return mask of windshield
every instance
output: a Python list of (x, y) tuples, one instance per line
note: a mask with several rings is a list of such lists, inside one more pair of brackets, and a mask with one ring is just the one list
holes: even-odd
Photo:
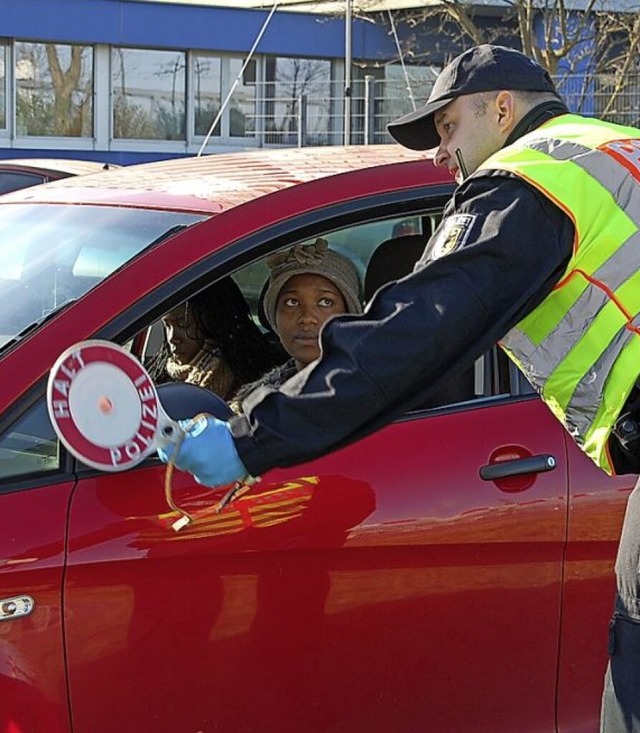
[(151, 244), (176, 228), (190, 225), (207, 218), (201, 215), (172, 212), (97, 206), (8, 204), (0, 206), (0, 318), (0, 348), (26, 329), (82, 295)]

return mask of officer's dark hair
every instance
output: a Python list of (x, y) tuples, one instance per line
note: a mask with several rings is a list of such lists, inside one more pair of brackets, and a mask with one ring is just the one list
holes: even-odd
[(559, 101), (559, 97), (549, 92), (545, 91), (514, 90), (511, 92), (532, 107), (545, 102), (550, 101), (557, 102)]
[[(224, 277), (186, 302), (186, 308), (192, 313), (195, 324), (195, 333), (187, 333), (189, 337), (200, 341), (209, 340), (214, 348), (220, 349), (221, 355), (237, 377), (243, 382), (254, 381), (282, 362), (282, 357), (252, 319), (248, 304), (237, 285), (231, 277)], [(167, 379), (165, 369), (170, 353), (165, 337), (160, 349), (147, 368), (152, 379), (159, 383)]]
[[(559, 98), (549, 92), (543, 91), (515, 90), (508, 90), (515, 96), (517, 96), (528, 108), (532, 108), (547, 101), (559, 102)], [(474, 105), (474, 110), (477, 117), (481, 116), (486, 113), (489, 102), (494, 99), (499, 93), (499, 91), (488, 91), (475, 94)]]

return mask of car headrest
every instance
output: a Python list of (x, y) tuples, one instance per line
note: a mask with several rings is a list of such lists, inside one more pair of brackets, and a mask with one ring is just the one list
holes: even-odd
[(173, 420), (182, 420), (189, 419), (200, 413), (206, 413), (222, 420), (227, 420), (233, 413), (227, 403), (215, 393), (199, 386), (178, 381), (157, 385), (157, 391), (159, 399), (164, 409)]
[(428, 237), (422, 234), (412, 234), (392, 238), (384, 241), (377, 246), (371, 257), (366, 269), (364, 283), (364, 292), (365, 302), (369, 301), (376, 291), (384, 284), (399, 279), (412, 272), (415, 264), (420, 258), (425, 248)]

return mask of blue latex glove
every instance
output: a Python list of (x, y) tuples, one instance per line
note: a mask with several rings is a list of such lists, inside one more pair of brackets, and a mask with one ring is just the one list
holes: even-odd
[[(248, 472), (239, 457), (227, 422), (211, 417), (202, 416), (194, 420), (179, 421), (180, 426), (186, 433), (174, 462), (176, 467), (193, 474), (197, 482), (205, 486), (214, 487), (225, 485), (248, 477)], [(167, 464), (175, 452), (176, 446), (172, 444), (158, 449), (157, 453), (161, 461)]]

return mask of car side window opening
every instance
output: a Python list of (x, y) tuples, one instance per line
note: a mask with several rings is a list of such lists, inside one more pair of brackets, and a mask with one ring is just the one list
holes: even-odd
[[(327, 240), (331, 248), (349, 258), (359, 271), (365, 302), (384, 283), (410, 273), (422, 253), (431, 234), (437, 226), (439, 219), (437, 211), (428, 213), (368, 222), (316, 235)], [(471, 368), (456, 376), (426, 403), (419, 406), (420, 410), (435, 408), (508, 394), (512, 380), (508, 359), (495, 347)], [(277, 339), (270, 329), (262, 311), (261, 303), (269, 272), (265, 257), (235, 271), (233, 277), (249, 307), (253, 320), (267, 338)], [(148, 335), (146, 354), (155, 349), (163, 337), (161, 325), (155, 324)], [(314, 237), (298, 241), (305, 244)], [(297, 242), (288, 242), (287, 247)]]
[(4, 171), (0, 173), (0, 195), (23, 188), (47, 182), (46, 176), (41, 175), (17, 172), (15, 171)]
[(60, 445), (50, 420), (44, 397), (28, 410), (5, 431), (0, 436), (0, 481), (7, 478), (24, 477), (46, 473), (59, 470), (61, 465)]

